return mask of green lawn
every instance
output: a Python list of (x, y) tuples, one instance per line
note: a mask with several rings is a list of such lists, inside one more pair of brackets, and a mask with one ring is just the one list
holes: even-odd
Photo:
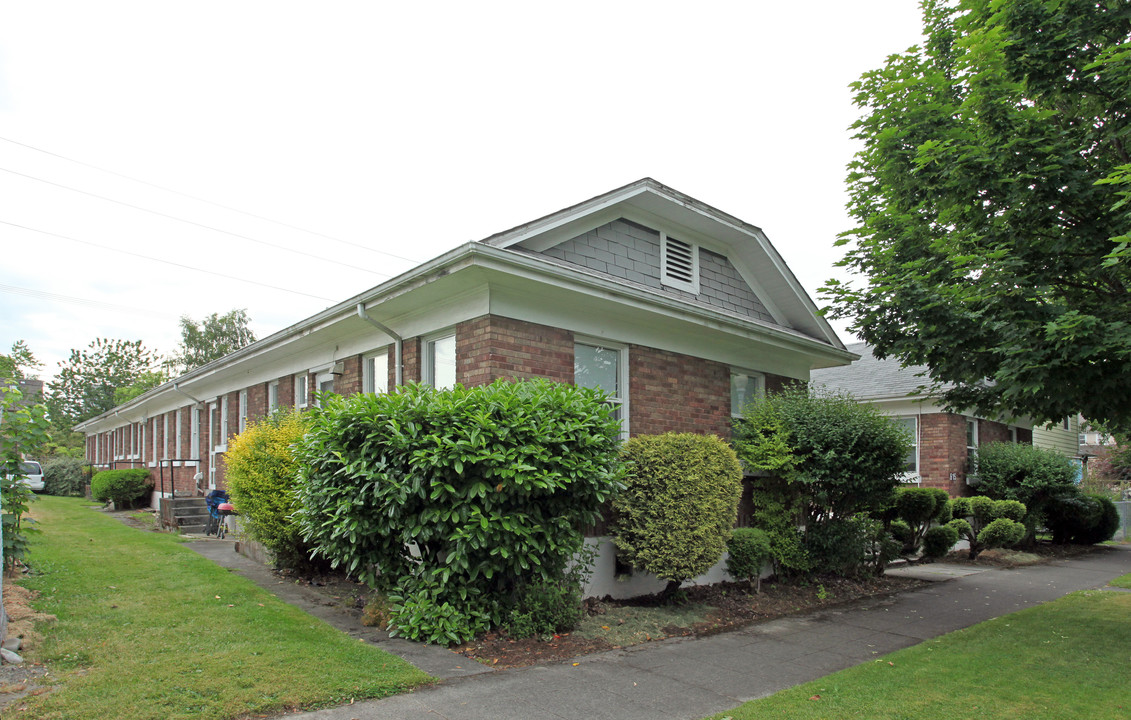
[(43, 532), (34, 542), (30, 561), (35, 572), (20, 584), (40, 592), (37, 609), (58, 616), (58, 621), (40, 628), (47, 640), (28, 653), (32, 661), (48, 664), (56, 690), (28, 700), (29, 709), (19, 717), (77, 720), (141, 719), (222, 719), (328, 705), (393, 694), (429, 681), (429, 677), (400, 659), (351, 638), (182, 546), (175, 536), (136, 530), (89, 508), (89, 501), (43, 496), (31, 509)]
[(759, 719), (860, 718), (978, 720), (1033, 718), (1044, 720), (1131, 719), (1131, 683), (1127, 671), (1128, 652), (1131, 647), (1131, 593), (1086, 591), (1073, 593), (1061, 599), (934, 639), (882, 658), (746, 704), (714, 718)]
[(1131, 589), (1131, 573), (1129, 573), (1113, 580), (1109, 584), (1113, 586)]

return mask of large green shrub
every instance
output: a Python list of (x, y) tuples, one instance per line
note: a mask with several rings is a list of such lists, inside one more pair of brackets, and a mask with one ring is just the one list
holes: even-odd
[(85, 473), (86, 465), (81, 459), (63, 456), (56, 456), (42, 462), (46, 494), (60, 496), (83, 496), (85, 493), (86, 477)]
[(1022, 520), (1028, 531), (1029, 540), (1035, 539), (1036, 529), (1044, 523), (1050, 503), (1059, 498), (1075, 497), (1080, 494), (1075, 482), (1076, 470), (1067, 457), (1055, 451), (1017, 443), (989, 443), (978, 448), (976, 455), (977, 478), (976, 493), (997, 500), (1015, 500), (1024, 504), (1028, 512)]
[(114, 503), (116, 509), (122, 509), (132, 507), (153, 490), (153, 483), (149, 471), (143, 468), (108, 470), (99, 472), (94, 475), (91, 482), (92, 497), (96, 500), (102, 502), (110, 501)]
[(1058, 498), (1049, 504), (1046, 525), (1053, 535), (1053, 541), (1057, 543), (1098, 544), (1111, 539), (1118, 529), (1120, 520), (1117, 508), (1109, 497), (1098, 495), (1081, 495), (1077, 497)]
[(293, 410), (282, 410), (260, 421), (251, 423), (230, 441), (225, 457), (229, 495), (240, 516), (242, 526), (250, 538), (262, 544), (270, 551), (277, 567), (308, 571), (317, 569), (310, 559), (310, 548), (302, 539), (299, 525), (290, 517), (299, 507), (294, 493), (298, 480), (298, 465), (294, 455), (294, 447), (306, 432), (307, 423), (303, 414)]
[(772, 550), (769, 537), (766, 532), (759, 528), (735, 528), (727, 545), (727, 570), (733, 578), (755, 583), (755, 592), (760, 592), (761, 573), (764, 567), (772, 558)]
[(669, 582), (663, 594), (670, 597), (683, 582), (705, 572), (720, 560), (735, 523), (742, 486), (742, 470), (734, 451), (719, 437), (682, 433), (632, 437), (625, 445), (621, 455), (626, 462), (625, 488), (613, 501), (614, 519), (610, 530), (623, 560)]
[(300, 465), (297, 518), (303, 535), (320, 557), (382, 590), (391, 591), (393, 632), (423, 640), (448, 643), (469, 638), (486, 625), (500, 625), (509, 599), (522, 586), (541, 580), (554, 581), (563, 577), (568, 561), (582, 548), (584, 528), (599, 520), (602, 508), (619, 486), (619, 424), (600, 392), (542, 380), (446, 390), (411, 384), (392, 394), (328, 397), (312, 415), (311, 427), (295, 453)]
[[(746, 417), (735, 421), (733, 443), (748, 471), (761, 471), (763, 475), (754, 479), (752, 525), (768, 531), (777, 571), (800, 572), (816, 567), (836, 566), (854, 573), (869, 557), (881, 563), (887, 552), (875, 548), (887, 543), (856, 521), (859, 513), (878, 513), (891, 505), (893, 492), (898, 486), (908, 446), (904, 431), (872, 408), (858, 403), (850, 395), (795, 385), (746, 407)], [(864, 545), (847, 548), (838, 545), (840, 539)], [(861, 564), (849, 571), (848, 557), (858, 558)], [(815, 534), (812, 539), (798, 535), (798, 527), (805, 528), (804, 535)], [(835, 556), (815, 557), (814, 553), (831, 552)]]

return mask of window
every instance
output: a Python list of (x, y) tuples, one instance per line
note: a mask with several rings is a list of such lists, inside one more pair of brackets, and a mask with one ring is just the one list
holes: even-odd
[(308, 376), (305, 372), (295, 376), (295, 407), (304, 409), (307, 405)]
[(687, 291), (697, 295), (700, 291), (699, 280), (699, 255), (697, 246), (671, 237), (661, 232), (661, 281), (663, 285)]
[(334, 377), (332, 373), (322, 373), (316, 376), (317, 390), (318, 395), (315, 398), (315, 406), (321, 406), (323, 401), (321, 397), (334, 392)]
[(158, 419), (153, 417), (152, 426), (152, 442), (151, 465), (155, 465), (159, 456), (158, 443)]
[(454, 387), (456, 380), (456, 339), (454, 333), (442, 336), (426, 341), (425, 364), (425, 383), (439, 389), (448, 389)]
[(1064, 419), (1062, 428), (1067, 431), (1071, 430), (1071, 416), (1069, 416)]
[(200, 442), (201, 416), (200, 409), (196, 406), (191, 407), (190, 432), (190, 438), (189, 457), (193, 459), (200, 459)]
[(217, 440), (214, 444), (226, 451), (229, 427), (228, 419), (229, 413), (229, 399), (227, 395), (223, 395), (220, 400), (219, 421), (219, 431)]
[(246, 428), (248, 413), (248, 391), (245, 389), (239, 391), (238, 402), (238, 432), (243, 433)]
[(577, 386), (603, 391), (608, 397), (608, 402), (614, 409), (614, 416), (622, 423), (622, 437), (628, 438), (628, 426), (627, 379), (624, 374), (627, 367), (627, 348), (593, 344), (577, 343), (575, 347), (574, 370), (574, 381)]
[(891, 419), (894, 423), (904, 429), (907, 433), (912, 446), (905, 458), (903, 470), (905, 478), (912, 475), (917, 475), (919, 471), (919, 457), (918, 448), (919, 444), (918, 431), (918, 423), (916, 417), (897, 417)]
[(978, 447), (978, 432), (979, 428), (977, 419), (968, 418), (966, 421), (967, 429), (967, 472), (970, 473), (976, 472), (976, 468), (974, 464), (974, 456)]
[(279, 381), (274, 381), (268, 384), (268, 412), (273, 413), (279, 406)]
[(177, 459), (181, 459), (183, 451), (182, 445), (183, 429), (183, 414), (182, 410), (176, 411), (175, 424), (176, 435), (174, 441), (174, 453)]
[(169, 447), (170, 443), (169, 432), (169, 417), (167, 413), (163, 415), (163, 451), (162, 455), (163, 459), (169, 459)]
[(388, 350), (385, 349), (363, 358), (363, 391), (367, 393), (384, 393), (388, 391), (388, 377), (389, 371)]
[(730, 376), (730, 391), (731, 413), (732, 417), (739, 418), (744, 417), (743, 412), (746, 406), (751, 402), (764, 395), (764, 376), (760, 374), (746, 371), (732, 370)]
[(137, 457), (144, 462), (144, 457), (146, 446), (146, 437), (147, 423), (137, 423), (138, 433), (138, 450)]

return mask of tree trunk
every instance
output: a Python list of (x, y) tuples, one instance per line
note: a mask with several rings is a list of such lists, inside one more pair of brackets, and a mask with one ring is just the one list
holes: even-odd
[(676, 580), (669, 580), (667, 585), (661, 593), (659, 598), (662, 604), (666, 605), (672, 603), (675, 594), (682, 585), (682, 581)]

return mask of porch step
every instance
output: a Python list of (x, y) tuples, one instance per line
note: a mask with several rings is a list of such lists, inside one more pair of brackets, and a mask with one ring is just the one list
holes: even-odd
[(175, 525), (182, 533), (204, 534), (209, 518), (209, 513), (205, 499), (201, 497), (163, 498), (162, 503), (166, 512), (171, 512), (171, 525)]

